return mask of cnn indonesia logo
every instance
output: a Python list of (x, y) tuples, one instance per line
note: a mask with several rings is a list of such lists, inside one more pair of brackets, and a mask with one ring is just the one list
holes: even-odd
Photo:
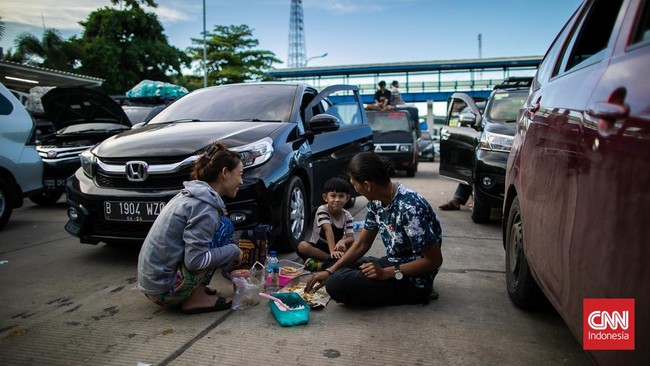
[(635, 350), (634, 327), (634, 310), (635, 306), (634, 299), (624, 299), (583, 299), (583, 348), (587, 350)]

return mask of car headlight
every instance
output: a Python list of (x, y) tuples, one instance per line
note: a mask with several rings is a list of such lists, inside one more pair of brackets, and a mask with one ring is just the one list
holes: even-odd
[(411, 146), (409, 145), (400, 145), (399, 147), (399, 151), (402, 152), (409, 152), (411, 150)]
[(264, 138), (251, 144), (248, 144), (230, 149), (239, 153), (244, 168), (250, 168), (262, 164), (270, 159), (274, 151), (272, 141), (268, 136)]
[(80, 154), (81, 167), (85, 175), (92, 179), (94, 172), (95, 159), (96, 159), (95, 155), (91, 152), (91, 149), (88, 149)]
[(480, 148), (484, 150), (491, 150), (495, 151), (510, 152), (511, 148), (514, 138), (513, 136), (491, 133), (485, 130), (481, 137), (480, 144)]

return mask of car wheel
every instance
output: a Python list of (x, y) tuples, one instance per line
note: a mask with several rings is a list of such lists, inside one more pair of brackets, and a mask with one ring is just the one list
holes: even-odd
[[(473, 203), (472, 212), (471, 218), (474, 223), (480, 223), (478, 224), (487, 223), (490, 221), (491, 207), (481, 204), (475, 199)], [(474, 192), (477, 192), (475, 187)]]
[(305, 234), (307, 207), (306, 197), (304, 185), (301, 179), (293, 176), (290, 180), (285, 193), (282, 214), (282, 220), (283, 228), (279, 239), (281, 244), (286, 243), (285, 247), (294, 249), (295, 250), (300, 242), (304, 240)]
[(7, 223), (12, 213), (13, 207), (9, 200), (10, 194), (9, 186), (4, 180), (0, 178), (0, 230)]
[(350, 197), (350, 198), (346, 204), (344, 206), (345, 209), (349, 209), (353, 207), (355, 207), (354, 206), (356, 202), (356, 197)]
[(509, 210), (506, 232), (505, 244), (506, 254), (506, 278), (508, 295), (513, 303), (520, 308), (536, 308), (544, 305), (544, 296), (538, 286), (531, 274), (529, 265), (524, 252), (524, 235), (521, 210), (517, 196), (515, 198)]
[(55, 204), (59, 200), (63, 194), (63, 192), (43, 192), (36, 195), (29, 197), (31, 201), (39, 205), (47, 206)]

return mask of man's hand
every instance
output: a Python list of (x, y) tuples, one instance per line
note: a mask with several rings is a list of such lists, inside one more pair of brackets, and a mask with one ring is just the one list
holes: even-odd
[(312, 288), (316, 291), (324, 286), (330, 274), (326, 271), (320, 271), (313, 274), (308, 280), (305, 287), (304, 292), (307, 293), (311, 292)]
[(333, 251), (331, 254), (331, 258), (337, 258), (337, 259), (342, 257), (344, 253), (343, 251)]
[(387, 273), (387, 269), (376, 265), (376, 264), (369, 262), (363, 263), (360, 267), (360, 269), (364, 275), (368, 278), (376, 280), (385, 280), (391, 278), (391, 274)]

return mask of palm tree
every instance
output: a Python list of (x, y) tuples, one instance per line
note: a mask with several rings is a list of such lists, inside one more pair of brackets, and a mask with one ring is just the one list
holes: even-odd
[(73, 71), (74, 55), (73, 47), (71, 43), (62, 39), (57, 29), (51, 28), (45, 29), (41, 40), (32, 34), (27, 32), (20, 33), (15, 40), (16, 49), (15, 54), (27, 64), (42, 67), (65, 71)]
[(5, 32), (5, 24), (2, 20), (2, 18), (0, 15), (0, 39), (1, 41), (3, 37)]

